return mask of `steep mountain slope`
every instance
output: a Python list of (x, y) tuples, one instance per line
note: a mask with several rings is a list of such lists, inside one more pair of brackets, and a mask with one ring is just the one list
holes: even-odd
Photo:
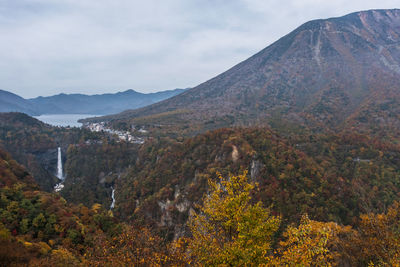
[(6, 186), (11, 187), (18, 183), (22, 183), (26, 184), (29, 188), (38, 190), (38, 186), (36, 185), (34, 180), (30, 174), (20, 165), (13, 159), (11, 157), (7, 152), (0, 148), (0, 189)]
[(42, 190), (48, 191), (52, 191), (55, 184), (59, 182), (55, 175), (57, 171), (57, 148), (61, 147), (64, 162), (68, 145), (95, 139), (100, 139), (97, 135), (85, 129), (77, 128), (73, 128), (69, 129), (57, 127), (52, 127), (38, 120), (21, 113), (0, 113), (0, 147), (8, 151), (17, 161), (25, 166), (27, 170), (31, 173)]
[(231, 174), (235, 175), (247, 171), (251, 181), (259, 183), (259, 190), (254, 194), (253, 199), (262, 201), (265, 206), (272, 206), (272, 211), (281, 215), (284, 221), (293, 222), (299, 219), (298, 215), (306, 213), (312, 218), (324, 221), (334, 221), (338, 223), (351, 224), (360, 213), (381, 212), (395, 201), (400, 201), (400, 146), (383, 142), (357, 133), (334, 135), (319, 135), (285, 138), (266, 128), (236, 128), (232, 129), (220, 129), (177, 141), (167, 138), (152, 139), (142, 145), (137, 155), (137, 160), (114, 181), (116, 204), (114, 214), (125, 219), (129, 218), (162, 228), (175, 235), (181, 234), (191, 209), (195, 209), (204, 194), (208, 192), (207, 180), (216, 178), (217, 171), (226, 177)]
[(390, 122), (382, 112), (388, 100), (394, 101), (391, 108), (399, 108), (400, 99), (400, 86), (398, 82), (400, 75), (400, 9), (391, 10), (373, 10), (354, 13), (341, 17), (307, 22), (295, 30), (255, 55), (218, 76), (178, 96), (144, 108), (98, 119), (104, 121), (127, 120), (134, 123), (137, 118), (174, 111), (182, 119), (193, 121), (218, 121), (223, 117), (228, 125), (272, 124), (277, 121), (286, 121), (300, 125), (306, 125), (314, 128), (323, 127), (334, 128), (344, 125), (357, 125), (362, 122), (356, 115), (370, 109), (374, 114), (367, 114), (379, 120), (381, 129)]
[(38, 115), (38, 112), (35, 106), (27, 100), (17, 95), (7, 91), (1, 90), (0, 91), (0, 112), (21, 112), (26, 113), (32, 115)]
[[(333, 142), (315, 146), (315, 142), (301, 145), (309, 154), (307, 146), (317, 153), (320, 149), (326, 153), (329, 146), (340, 145), (322, 157), (324, 168), (317, 166), (316, 162), (303, 153), (289, 146), (276, 135), (266, 129), (249, 129), (235, 130), (223, 129), (179, 143), (153, 143), (143, 147), (140, 157), (127, 178), (133, 183), (134, 187), (118, 184), (119, 211), (132, 218), (132, 226), (121, 223), (112, 211), (107, 211), (97, 203), (90, 207), (70, 204), (58, 194), (40, 191), (28, 172), (0, 148), (0, 266), (115, 266), (140, 266), (148, 264), (159, 266), (184, 266), (192, 264), (191, 250), (177, 244), (186, 244), (194, 240), (190, 237), (172, 243), (167, 241), (168, 235), (157, 236), (148, 229), (171, 228), (176, 237), (184, 234), (184, 223), (198, 206), (191, 203), (198, 203), (202, 192), (211, 192), (204, 188), (210, 173), (214, 173), (215, 168), (224, 168), (222, 173), (227, 176), (228, 169), (238, 171), (250, 167), (251, 181), (259, 181), (259, 190), (251, 190), (251, 199), (276, 204), (271, 207), (271, 214), (276, 215), (277, 211), (290, 216), (286, 221), (283, 216), (279, 229), (276, 223), (273, 237), (260, 239), (259, 235), (248, 235), (244, 249), (255, 242), (267, 242), (281, 246), (277, 250), (262, 251), (262, 260), (266, 260), (264, 254), (280, 259), (287, 265), (300, 258), (300, 253), (313, 256), (322, 244), (327, 247), (326, 252), (331, 254), (321, 260), (321, 264), (332, 260), (337, 266), (365, 266), (372, 263), (394, 266), (399, 262), (399, 202), (394, 203), (385, 213), (356, 215), (361, 210), (383, 210), (393, 198), (399, 200), (399, 183), (384, 183), (396, 176), (391, 165), (398, 165), (399, 148), (392, 147), (382, 155), (376, 152), (368, 139), (356, 137), (358, 143), (348, 138), (328, 138)], [(236, 204), (222, 194), (221, 201), (214, 201), (218, 205), (223, 200), (226, 213), (221, 216), (218, 209), (212, 208), (218, 219), (212, 226), (231, 220), (230, 228), (220, 228), (224, 234), (234, 227), (245, 225), (244, 232), (258, 227), (260, 220), (256, 221), (257, 225), (249, 221), (256, 217), (269, 218), (269, 214), (257, 209), (248, 216), (229, 207)], [(329, 171), (323, 158), (332, 154), (336, 156), (354, 152), (372, 156), (377, 153), (380, 158), (372, 163), (347, 161), (345, 169), (354, 169), (356, 177), (328, 177)], [(354, 228), (331, 222), (326, 223), (309, 220), (307, 216), (302, 216), (301, 222), (287, 227), (287, 221), (292, 221), (305, 212), (309, 213), (310, 217), (351, 220)], [(244, 189), (235, 187), (233, 195), (235, 201), (247, 203), (248, 199)], [(296, 232), (293, 243), (287, 250), (287, 233)], [(372, 171), (370, 177), (365, 177), (359, 171), (367, 167)], [(270, 231), (268, 227), (262, 227), (263, 232)], [(328, 237), (321, 241), (320, 234)], [(222, 238), (222, 246), (228, 243)], [(171, 166), (170, 171), (162, 166)], [(142, 222), (146, 227), (138, 226)], [(349, 140), (352, 147), (348, 147)]]
[(122, 226), (110, 213), (99, 205), (95, 205), (91, 208), (81, 205), (72, 205), (56, 193), (49, 193), (41, 191), (28, 171), (14, 160), (7, 152), (0, 148), (0, 245), (0, 266), (93, 266), (89, 263), (83, 264), (84, 258), (95, 244), (99, 245), (99, 240), (104, 240), (121, 232)]
[(48, 97), (39, 97), (28, 100), (36, 107), (40, 114), (65, 114), (69, 113), (76, 114), (111, 114), (120, 112), (124, 110), (143, 107), (171, 97), (181, 93), (185, 89), (178, 89), (146, 94), (137, 92), (131, 89), (126, 91), (113, 94), (87, 95), (81, 94), (61, 94)]
[(114, 180), (129, 166), (135, 163), (139, 145), (134, 143), (117, 142), (118, 138), (114, 137), (107, 133), (95, 132), (82, 128), (69, 128), (53, 127), (22, 113), (0, 113), (0, 148), (7, 151), (32, 174), (35, 180), (42, 190), (50, 192), (54, 191), (54, 186), (60, 182), (56, 177), (58, 162), (58, 147), (61, 147), (62, 164), (65, 181), (61, 195), (71, 202), (88, 204), (90, 206), (95, 203), (99, 203), (109, 207), (111, 203), (111, 193)]

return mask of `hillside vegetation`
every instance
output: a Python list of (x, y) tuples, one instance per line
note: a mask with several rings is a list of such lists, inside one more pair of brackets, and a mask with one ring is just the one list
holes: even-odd
[(366, 264), (395, 265), (400, 263), (400, 241), (398, 232), (399, 222), (399, 204), (395, 203), (385, 214), (364, 214), (357, 218), (357, 228), (342, 226), (332, 222), (327, 223), (310, 220), (305, 213), (299, 222), (280, 229), (281, 215), (271, 214), (269, 209), (264, 208), (262, 202), (254, 203), (252, 196), (257, 186), (249, 182), (245, 174), (226, 178), (220, 176), (216, 182), (209, 181), (210, 192), (204, 195), (204, 205), (195, 207), (198, 212), (193, 212), (188, 225), (192, 236), (169, 242), (153, 234), (146, 228), (121, 224), (98, 204), (88, 208), (82, 205), (77, 206), (69, 204), (57, 194), (52, 194), (39, 191), (33, 183), (33, 178), (4, 151), (0, 151), (0, 246), (0, 264), (10, 266), (101, 266), (108, 265), (117, 266), (140, 265), (165, 266), (184, 266), (188, 264), (205, 265), (251, 265), (280, 266), (295, 263), (301, 265), (338, 265), (365, 266)]

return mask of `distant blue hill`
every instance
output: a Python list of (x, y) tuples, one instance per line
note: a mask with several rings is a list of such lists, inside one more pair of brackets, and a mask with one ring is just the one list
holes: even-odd
[(25, 99), (13, 93), (2, 90), (0, 90), (0, 112), (10, 112), (14, 111), (21, 112), (31, 115), (52, 114), (89, 114), (104, 115), (117, 113), (129, 109), (134, 109), (146, 106), (166, 99), (182, 93), (186, 89), (178, 89), (146, 94), (137, 92), (131, 89), (126, 91), (113, 94), (86, 95), (82, 94), (62, 94), (46, 97), (40, 97), (29, 99)]
[(34, 104), (29, 101), (17, 95), (7, 91), (1, 90), (0, 91), (0, 112), (22, 112), (31, 115), (39, 115), (39, 114)]

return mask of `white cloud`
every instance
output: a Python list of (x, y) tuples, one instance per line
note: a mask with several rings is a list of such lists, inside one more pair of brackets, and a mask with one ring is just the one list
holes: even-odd
[(145, 92), (194, 86), (222, 72), (255, 53), (308, 20), (343, 15), (355, 11), (376, 8), (395, 8), (397, 1), (391, 0), (370, 1), (360, 0), (349, 1), (339, 0), (334, 1), (316, 0), (234, 0), (230, 1), (188, 0), (143, 1), (123, 0), (23, 0), (16, 1), (0, 0), (0, 88), (14, 92), (25, 97), (56, 94), (62, 92), (70, 93), (74, 92), (91, 93), (113, 92), (130, 88)]

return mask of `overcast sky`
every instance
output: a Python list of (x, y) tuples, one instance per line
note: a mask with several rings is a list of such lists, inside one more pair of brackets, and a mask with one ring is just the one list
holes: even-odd
[(91, 94), (122, 91), (128, 89), (132, 89), (142, 92), (152, 92), (169, 89), (193, 87), (224, 71), (267, 46), (308, 20), (340, 16), (356, 11), (379, 8), (393, 8), (400, 7), (399, 0), (261, 0), (107, 0), (0, 0), (0, 88), (27, 98), (41, 95), (45, 96), (61, 93), (82, 93)]

